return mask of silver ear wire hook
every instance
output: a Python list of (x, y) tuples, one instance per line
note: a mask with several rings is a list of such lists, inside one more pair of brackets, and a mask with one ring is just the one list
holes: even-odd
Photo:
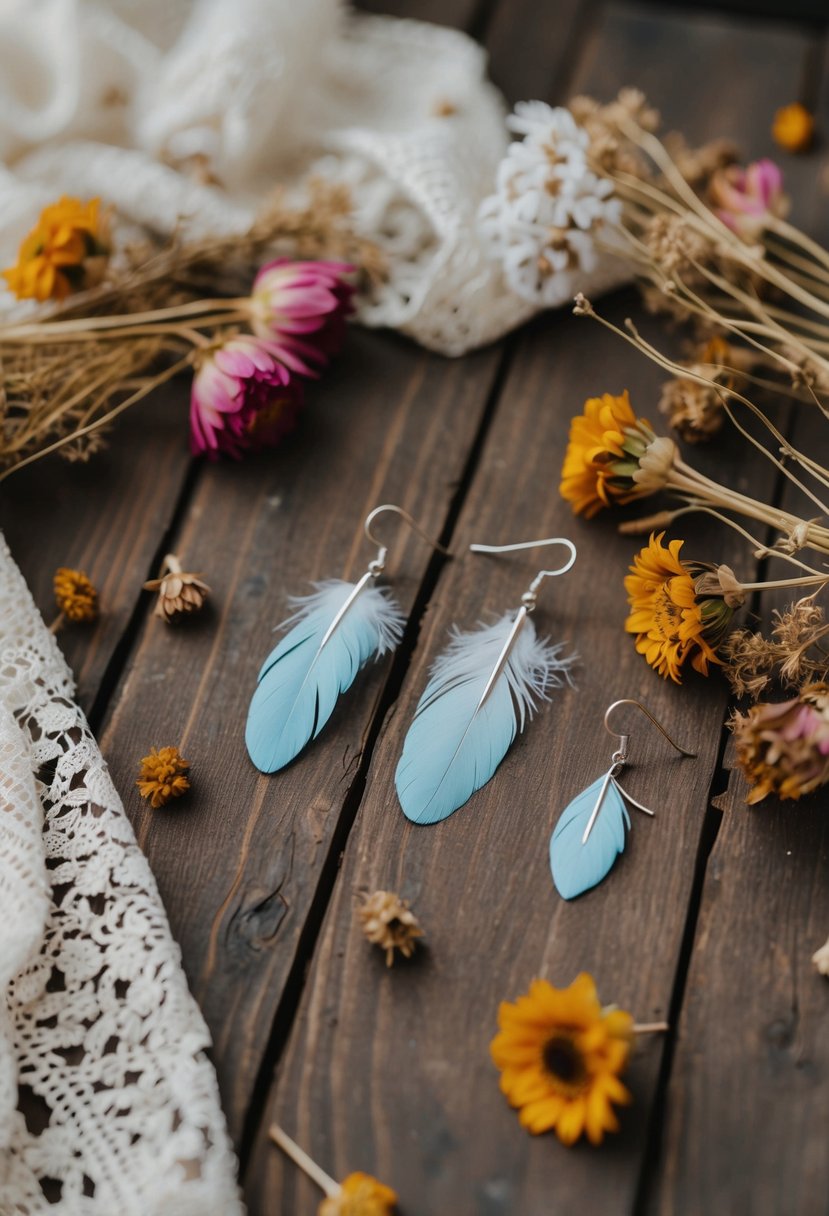
[(625, 698), (616, 701), (607, 708), (604, 717), (604, 725), (609, 734), (619, 740), (619, 746), (612, 755), (610, 768), (607, 773), (599, 795), (582, 837), (582, 845), (586, 843), (593, 828), (608, 786), (611, 782), (630, 804), (652, 817), (655, 813), (636, 800), (622, 787), (617, 778), (627, 763), (627, 750), (631, 735), (614, 731), (609, 724), (610, 715), (620, 705), (632, 705), (641, 710), (672, 747), (685, 757), (697, 759), (697, 753), (686, 750), (677, 743), (645, 706), (635, 699)]
[(529, 614), (534, 610), (537, 600), (537, 590), (544, 578), (563, 574), (571, 568), (576, 558), (576, 549), (574, 544), (566, 538), (557, 537), (498, 546), (479, 544), (471, 544), (469, 548), (471, 552), (487, 553), (500, 553), (528, 549), (551, 544), (564, 544), (570, 551), (570, 557), (562, 567), (556, 570), (541, 570), (521, 597), (521, 606), (517, 613), (510, 632), (505, 642), (495, 668), (489, 679), (479, 702), (479, 709), (487, 698), (504, 668), (517, 638), (523, 627)]
[(536, 606), (538, 589), (545, 578), (558, 576), (569, 571), (576, 560), (577, 552), (575, 545), (569, 539), (562, 537), (554, 537), (499, 546), (476, 544), (471, 544), (469, 548), (471, 552), (486, 553), (502, 553), (529, 549), (556, 544), (563, 545), (569, 549), (570, 553), (569, 559), (557, 570), (540, 570), (521, 597), (522, 604), (529, 614)]
[(690, 758), (697, 758), (697, 753), (689, 751), (681, 746), (672, 738), (661, 724), (645, 706), (635, 699), (625, 698), (616, 701), (607, 708), (604, 717), (604, 725), (609, 734), (619, 739), (620, 743), (619, 751), (613, 755), (615, 760), (617, 754), (621, 760), (626, 757), (630, 735), (617, 732), (612, 729), (609, 723), (610, 716), (615, 709), (622, 705), (633, 705), (641, 711), (660, 732), (670, 745), (681, 754)]
[(378, 516), (385, 512), (392, 512), (402, 517), (414, 531), (434, 549), (448, 557), (452, 556), (449, 550), (426, 533), (409, 512), (395, 504), (386, 503), (375, 507), (365, 519), (364, 530), (367, 539), (378, 548), (377, 557), (369, 563), (368, 568), (371, 575), (376, 578), (383, 572), (388, 551), (387, 547), (382, 544), (372, 532), (371, 525)]

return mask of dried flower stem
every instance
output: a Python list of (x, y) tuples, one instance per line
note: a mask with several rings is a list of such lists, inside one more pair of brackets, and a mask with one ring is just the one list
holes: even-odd
[(196, 300), (165, 308), (147, 310), (113, 316), (98, 316), (16, 324), (0, 326), (0, 342), (45, 340), (45, 335), (53, 339), (75, 333), (85, 336), (92, 332), (102, 334), (109, 330), (123, 331), (137, 326), (187, 318), (197, 318), (204, 314), (209, 317), (207, 324), (217, 324), (223, 317), (211, 317), (211, 313), (239, 312), (247, 307), (249, 300), (245, 297), (236, 298)]
[(103, 427), (124, 411), (145, 397), (156, 388), (186, 369), (192, 363), (189, 355), (146, 381), (141, 387), (103, 415), (54, 441), (50, 444), (31, 453), (10, 467), (0, 471), (0, 483), (12, 473), (55, 451)]
[(269, 1137), (323, 1192), (329, 1198), (336, 1198), (341, 1192), (341, 1186), (316, 1164), (310, 1156), (276, 1124), (272, 1124), (269, 1128)]
[[(803, 545), (829, 555), (829, 529), (725, 487), (693, 469), (676, 455), (664, 488), (675, 493), (691, 505), (706, 503), (747, 517), (770, 526), (787, 537), (797, 533)], [(738, 423), (728, 405), (729, 398), (744, 404), (752, 414), (760, 419), (786, 454), (799, 463), (823, 484), (828, 484), (826, 471), (792, 446), (755, 404), (734, 390), (713, 385), (723, 401), (724, 407), (737, 428), (788, 479), (811, 498), (824, 515), (829, 514), (829, 507), (771, 452)], [(663, 355), (640, 336), (632, 323), (627, 322), (628, 333), (600, 315), (584, 297), (577, 297), (576, 314), (591, 317), (649, 357), (655, 363), (674, 374), (709, 385), (711, 381)]]
[(661, 1022), (645, 1023), (634, 1023), (632, 1030), (634, 1034), (643, 1034), (667, 1032), (670, 1028), (669, 1023), (662, 1021)]

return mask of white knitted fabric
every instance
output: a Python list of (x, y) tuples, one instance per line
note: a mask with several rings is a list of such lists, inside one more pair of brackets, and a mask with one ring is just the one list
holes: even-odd
[[(37, 209), (60, 191), (112, 201), (121, 215), (166, 233), (184, 219), (193, 231), (241, 231), (274, 184), (298, 182), (312, 167), (351, 184), (359, 228), (385, 249), (390, 272), (387, 283), (360, 306), (360, 321), (399, 328), (427, 347), (453, 355), (493, 340), (534, 313), (536, 306), (513, 293), (478, 222), (479, 205), (492, 191), (508, 142), (503, 101), (486, 78), (486, 53), (463, 33), (418, 22), (348, 13), (337, 0), (122, 0), (37, 0), (0, 0), (0, 159), (14, 167), (0, 173), (0, 259), (9, 264)], [(619, 268), (602, 265), (576, 285), (594, 295), (619, 281)], [(199, 185), (185, 169), (194, 156), (205, 158), (220, 187)], [(571, 277), (562, 275), (561, 288), (547, 297), (560, 304), (573, 296)]]

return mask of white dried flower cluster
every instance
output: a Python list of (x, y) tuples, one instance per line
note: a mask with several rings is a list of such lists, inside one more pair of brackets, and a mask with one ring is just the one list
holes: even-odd
[(613, 196), (612, 182), (595, 174), (587, 165), (588, 135), (566, 108), (553, 108), (540, 101), (519, 103), (507, 122), (509, 129), (525, 138), (512, 143), (498, 170), (495, 193), (483, 201), (479, 215), (480, 230), (494, 257), (502, 262), (507, 283), (519, 296), (537, 305), (552, 306), (571, 298), (579, 288), (583, 276), (596, 270), (599, 256), (594, 237), (620, 220), (622, 202)]

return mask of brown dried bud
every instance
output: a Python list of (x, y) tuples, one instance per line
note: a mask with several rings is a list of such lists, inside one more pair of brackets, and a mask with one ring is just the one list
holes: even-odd
[(153, 613), (169, 623), (184, 615), (199, 611), (202, 607), (210, 589), (201, 579), (201, 575), (183, 571), (178, 556), (169, 553), (163, 560), (159, 578), (145, 582), (144, 589), (158, 592), (158, 599)]
[(695, 589), (697, 596), (718, 596), (722, 598), (727, 606), (733, 609), (739, 608), (745, 603), (746, 597), (745, 590), (728, 565), (719, 565), (710, 570), (706, 570), (695, 579)]
[(405, 958), (411, 957), (415, 947), (416, 939), (423, 936), (423, 932), (407, 901), (392, 892), (380, 890), (364, 898), (358, 913), (363, 932), (368, 941), (383, 948), (386, 953), (386, 964), (389, 968), (394, 962), (394, 951), (398, 949)]

